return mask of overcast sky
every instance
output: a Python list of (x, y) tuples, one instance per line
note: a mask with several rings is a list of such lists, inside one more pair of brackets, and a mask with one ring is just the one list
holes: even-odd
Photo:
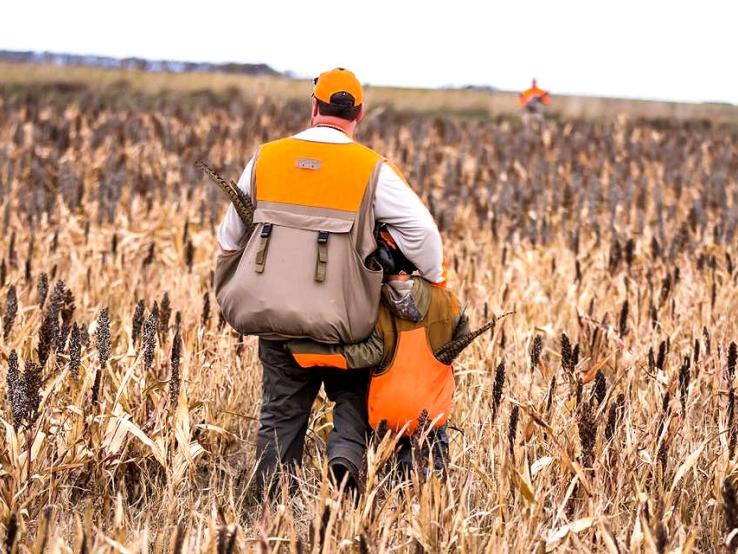
[(517, 90), (526, 87), (533, 76), (552, 93), (576, 93), (608, 96), (738, 103), (738, 0), (671, 0), (493, 1), (371, 0), (366, 2), (331, 0), (300, 1), (132, 0), (113, 2), (78, 0), (10, 0), (3, 2), (0, 21), (0, 49), (33, 50), (202, 61), (265, 62), (277, 69), (312, 77), (327, 68), (342, 66), (352, 69), (362, 81), (377, 85), (419, 86), (426, 87), (474, 84)]

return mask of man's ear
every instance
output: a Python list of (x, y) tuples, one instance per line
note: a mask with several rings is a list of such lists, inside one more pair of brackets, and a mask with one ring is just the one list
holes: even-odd
[(311, 117), (315, 118), (318, 114), (318, 106), (317, 101), (314, 96), (312, 99), (312, 108)]
[(355, 121), (358, 123), (358, 122), (362, 121), (365, 115), (365, 107), (364, 103), (362, 103), (360, 109), (360, 111)]

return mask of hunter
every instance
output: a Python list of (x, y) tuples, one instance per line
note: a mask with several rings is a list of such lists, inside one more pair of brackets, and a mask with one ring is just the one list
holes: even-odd
[(546, 106), (550, 105), (551, 101), (549, 92), (538, 87), (537, 80), (534, 78), (529, 88), (518, 94), (518, 104), (522, 111), (523, 122), (527, 127), (536, 126), (540, 126), (543, 120), (544, 112)]
[(378, 314), (383, 273), (371, 257), (377, 246), (374, 236), (375, 223), (385, 223), (394, 241), (428, 282), (444, 286), (441, 236), (429, 212), (393, 163), (352, 139), (357, 126), (366, 114), (362, 87), (352, 72), (339, 68), (322, 73), (313, 83), (311, 127), (295, 135), (261, 145), (248, 163), (237, 185), (255, 204), (251, 235), (231, 204), (217, 233), (220, 250), (216, 270), (216, 295), (225, 320), (240, 333), (259, 335), (259, 357), (263, 367), (262, 401), (257, 442), (256, 490), (259, 495), (266, 493), (277, 469), (300, 465), (311, 408), (322, 384), (333, 406), (333, 428), (327, 440), (327, 457), (332, 477), (349, 490), (358, 490), (369, 428), (366, 402), (370, 374), (368, 369), (347, 372), (335, 367), (300, 368), (285, 347), (289, 339), (308, 339), (327, 344), (349, 344), (364, 340), (372, 333)]

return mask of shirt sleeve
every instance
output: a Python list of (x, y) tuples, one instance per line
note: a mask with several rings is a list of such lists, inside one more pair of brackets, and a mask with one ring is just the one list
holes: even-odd
[(425, 279), (433, 283), (440, 283), (444, 282), (442, 240), (437, 227), (430, 213), (417, 195), (404, 180), (389, 164), (385, 163), (381, 168), (377, 184), (374, 207), (376, 220), (388, 225), (390, 234), (405, 256), (414, 264)]
[(359, 343), (340, 345), (330, 345), (307, 340), (295, 340), (287, 343), (287, 348), (292, 355), (298, 365), (304, 368), (311, 367), (338, 367), (344, 369), (351, 369), (375, 367), (381, 363), (384, 354), (382, 333), (375, 329), (369, 338)]
[[(232, 203), (229, 203), (226, 213), (217, 233), (217, 239), (221, 249), (224, 251), (232, 251), (240, 249), (240, 242), (245, 232), (245, 227), (234, 207)], [(250, 197), (250, 180), (253, 163), (253, 157), (247, 164), (237, 184), (238, 188)]]

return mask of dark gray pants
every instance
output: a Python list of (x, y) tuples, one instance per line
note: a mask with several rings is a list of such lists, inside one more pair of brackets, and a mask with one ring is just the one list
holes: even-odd
[(301, 465), (305, 435), (308, 425), (311, 408), (322, 384), (329, 399), (336, 403), (333, 412), (333, 429), (328, 437), (327, 455), (330, 462), (341, 458), (351, 463), (358, 472), (363, 467), (368, 431), (367, 398), (370, 370), (342, 370), (334, 368), (300, 368), (284, 347), (284, 342), (259, 339), (259, 357), (263, 366), (263, 395), (256, 451), (258, 461), (256, 486), (258, 495), (263, 494), (265, 485), (279, 466)]

